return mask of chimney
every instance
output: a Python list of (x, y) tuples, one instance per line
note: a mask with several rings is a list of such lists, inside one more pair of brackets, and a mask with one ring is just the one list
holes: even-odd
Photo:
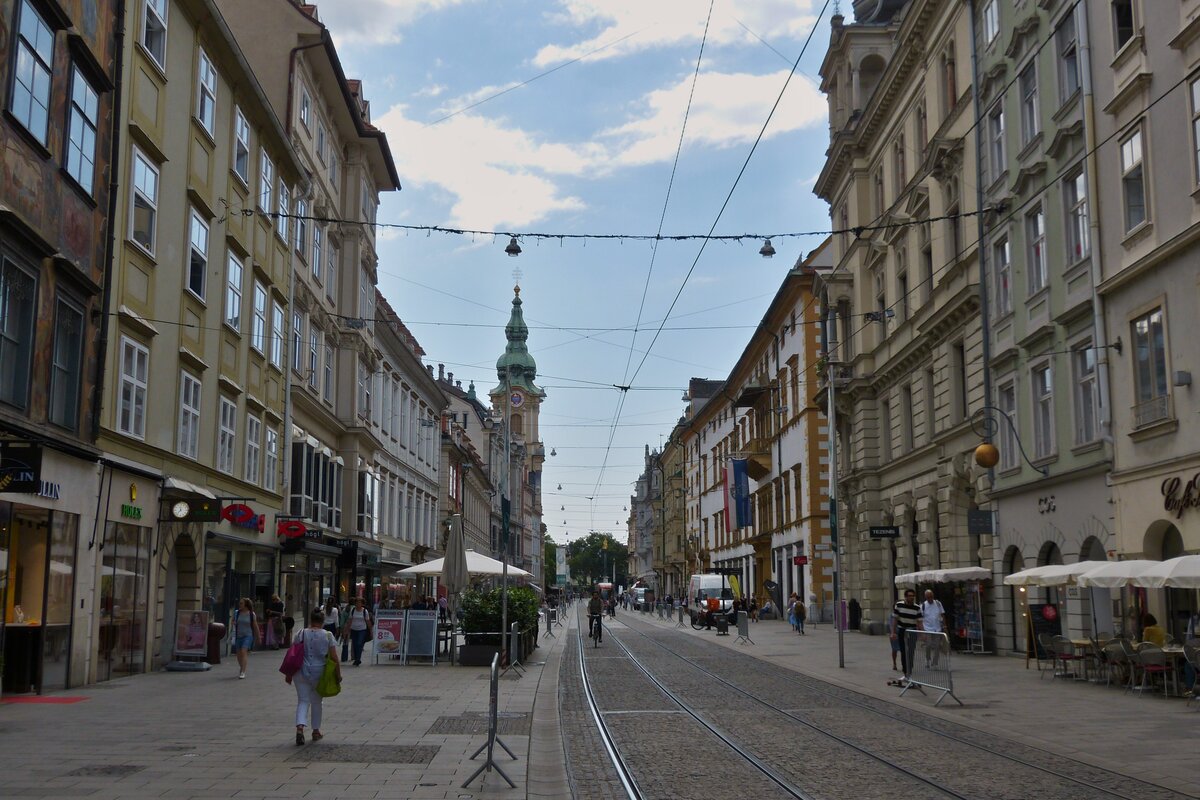
[(453, 385), (454, 381), (453, 374), (452, 372), (447, 372), (446, 374), (446, 378), (447, 382)]
[(445, 372), (444, 364), (440, 363), (437, 365), (438, 369), (438, 381), (444, 380)]
[(455, 381), (455, 387), (461, 390), (462, 386), (461, 385), (461, 380), (457, 380), (459, 381)]
[(434, 365), (430, 364), (425, 366), (431, 378), (433, 377), (434, 373)]

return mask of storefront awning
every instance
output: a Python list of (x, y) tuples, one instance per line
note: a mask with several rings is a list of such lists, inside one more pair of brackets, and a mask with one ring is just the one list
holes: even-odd
[(201, 496), (210, 499), (216, 499), (216, 495), (206, 488), (178, 478), (169, 476), (164, 479), (163, 489), (189, 493)]
[(981, 567), (966, 567), (962, 568), (926, 570), (897, 575), (895, 581), (895, 586), (914, 586), (927, 583), (943, 583), (985, 580), (991, 578), (991, 571)]

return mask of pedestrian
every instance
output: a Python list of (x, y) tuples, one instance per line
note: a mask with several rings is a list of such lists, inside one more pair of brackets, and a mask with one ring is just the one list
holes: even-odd
[(759, 609), (757, 600), (755, 597), (751, 597), (749, 601), (748, 614), (749, 618), (754, 622), (758, 622), (758, 611)]
[[(893, 636), (889, 636), (892, 666), (893, 671), (898, 671), (897, 661), (897, 657), (901, 652), (901, 644), (900, 640)], [(893, 611), (889, 616), (887, 624), (889, 632), (894, 629), (895, 615)]]
[(797, 632), (799, 631), (798, 625), (795, 614), (796, 604), (798, 601), (798, 595), (793, 591), (789, 596), (786, 611), (788, 621), (793, 630)]
[[(942, 603), (934, 597), (932, 589), (926, 589), (921, 607), (921, 629), (928, 632), (936, 633), (945, 632), (945, 612)], [(938, 666), (940, 657), (941, 642), (932, 637), (926, 639), (925, 654), (926, 668)]]
[(857, 630), (860, 628), (862, 619), (862, 607), (856, 598), (851, 598), (848, 604), (849, 630)]
[(800, 599), (797, 595), (794, 612), (795, 614), (797, 632), (801, 635), (806, 635), (805, 624), (807, 613), (806, 605)]
[(437, 605), (439, 613), (439, 620), (444, 623), (448, 621), (448, 600), (447, 595), (443, 594), (438, 597)]
[(324, 737), (320, 730), (322, 718), (322, 697), (317, 691), (316, 686), (324, 670), (327, 658), (334, 659), (336, 681), (340, 684), (342, 680), (341, 667), (337, 661), (336, 640), (324, 627), (326, 614), (319, 607), (309, 614), (309, 626), (297, 633), (297, 640), (304, 645), (303, 666), (293, 675), (285, 677), (285, 681), (294, 685), (297, 695), (296, 724), (295, 740), (297, 745), (305, 744), (304, 729), (311, 719), (311, 738), (314, 743)]
[(272, 594), (266, 609), (265, 632), (266, 646), (277, 650), (283, 644), (284, 628), (283, 620), (284, 610), (284, 605), (278, 594)]
[(324, 629), (328, 631), (337, 639), (339, 635), (340, 611), (337, 604), (332, 596), (329, 596), (326, 601), (323, 610), (325, 617)]
[(349, 640), (351, 644), (354, 666), (360, 666), (364, 647), (366, 642), (370, 636), (372, 624), (370, 612), (365, 608), (365, 600), (361, 597), (355, 597), (353, 606), (348, 615), (348, 620), (343, 630), (343, 640)]
[(257, 620), (252, 601), (247, 596), (239, 601), (238, 607), (235, 611), (233, 624), (235, 652), (239, 667), (239, 679), (245, 678), (249, 652), (254, 644), (261, 642)]
[(291, 615), (296, 612), (293, 595), (287, 594), (285, 603), (281, 608), (284, 628), (283, 647), (289, 647), (292, 640), (292, 633), (295, 626), (295, 618)]
[(907, 631), (918, 628), (922, 618), (921, 608), (916, 603), (916, 592), (912, 589), (906, 589), (902, 600), (896, 602), (893, 607), (893, 619), (890, 636), (899, 642), (903, 677), (906, 682), (911, 676), (912, 644), (906, 635)]

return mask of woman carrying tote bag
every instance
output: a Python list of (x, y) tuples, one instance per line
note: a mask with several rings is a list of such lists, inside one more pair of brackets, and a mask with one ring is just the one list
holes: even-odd
[(296, 635), (293, 645), (300, 645), (303, 649), (303, 659), (300, 668), (291, 675), (285, 675), (285, 680), (296, 688), (297, 699), (295, 741), (298, 746), (305, 743), (304, 729), (311, 714), (312, 741), (315, 742), (323, 738), (320, 728), (322, 717), (322, 695), (316, 690), (328, 659), (333, 659), (336, 682), (341, 683), (342, 678), (340, 665), (337, 660), (336, 640), (330, 632), (324, 629), (325, 616), (321, 608), (312, 611), (309, 617), (309, 626)]

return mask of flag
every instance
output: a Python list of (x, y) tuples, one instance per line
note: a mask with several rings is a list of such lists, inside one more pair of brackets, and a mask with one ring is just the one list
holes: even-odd
[(735, 524), (730, 527), (739, 529), (753, 525), (752, 506), (748, 480), (747, 463), (746, 459), (731, 459), (730, 468), (732, 475), (730, 495), (734, 509)]

